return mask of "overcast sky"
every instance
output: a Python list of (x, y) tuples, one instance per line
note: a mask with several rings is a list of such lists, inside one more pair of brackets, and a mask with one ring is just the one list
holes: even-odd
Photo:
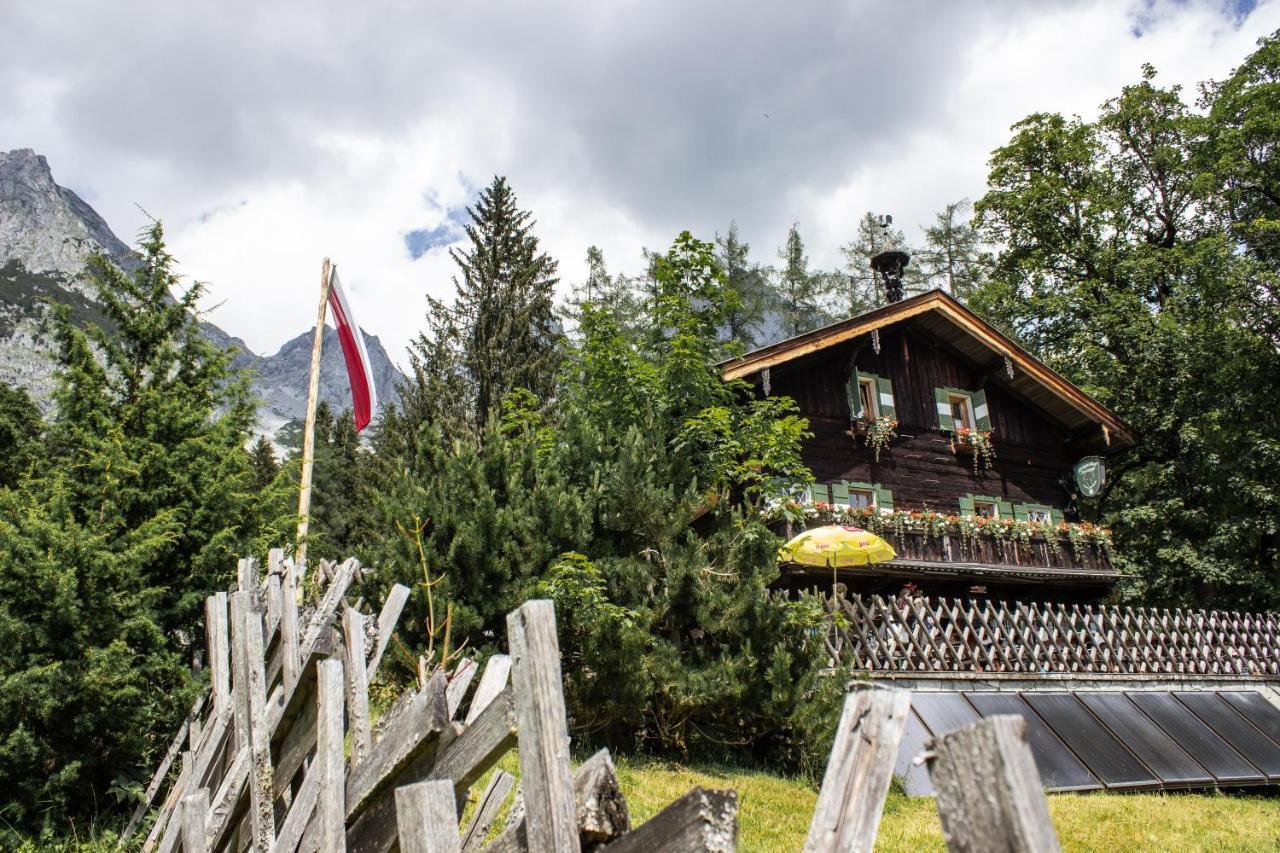
[(1188, 0), (1184, 2), (849, 2), (745, 3), (649, 0), (606, 2), (239, 2), (0, 0), (0, 148), (30, 147), (48, 156), (56, 178), (88, 200), (127, 242), (145, 220), (139, 207), (164, 220), (184, 274), (209, 283), (213, 320), (260, 352), (269, 353), (313, 323), (322, 257), (338, 263), (364, 328), (380, 336), (395, 360), (422, 324), (426, 294), (448, 295), (453, 271), (447, 251), (466, 203), (496, 173), (507, 175), (567, 282), (584, 278), (586, 246), (600, 245), (612, 270), (638, 271), (642, 247), (663, 248), (683, 228), (708, 240), (735, 218), (757, 259), (771, 263), (790, 223), (798, 220), (815, 266), (833, 266), (863, 211), (891, 212), (912, 238), (947, 201), (982, 195), (989, 151), (1009, 139), (1008, 126), (1032, 111), (1058, 111), (1087, 117), (1151, 61), (1164, 81), (1187, 85), (1227, 75), (1264, 35), (1280, 28), (1280, 0)]

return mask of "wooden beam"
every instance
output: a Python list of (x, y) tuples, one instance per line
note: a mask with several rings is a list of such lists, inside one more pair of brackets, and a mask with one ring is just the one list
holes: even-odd
[(346, 654), (347, 707), (348, 727), (351, 735), (353, 763), (357, 763), (368, 755), (371, 747), (371, 740), (365, 646), (365, 618), (352, 607), (344, 607), (342, 619), (343, 631)]
[(250, 812), (253, 850), (266, 853), (272, 849), (275, 835), (272, 802), (272, 772), (270, 745), (271, 739), (266, 710), (262, 615), (255, 606), (252, 592), (240, 591), (231, 595), (233, 639), (233, 664), (236, 678), (234, 686), (237, 705), (237, 718), (245, 721), (244, 731), (249, 752)]
[(736, 850), (738, 796), (735, 791), (707, 790), (696, 787), (636, 829), (600, 849), (609, 853), (640, 853), (644, 851), (670, 851), (674, 853), (717, 853)]
[(377, 638), (372, 655), (368, 664), (368, 680), (372, 681), (375, 677), (383, 654), (394, 632), (404, 606), (410, 594), (409, 588), (401, 584), (395, 584), (390, 591), (378, 616), (377, 629)]
[(489, 829), (515, 784), (515, 777), (499, 768), (492, 775), (489, 782), (478, 801), (472, 821), (463, 833), (461, 844), (463, 852), (478, 850), (484, 842)]
[(804, 848), (805, 853), (835, 853), (843, 851), (871, 851), (892, 776), (895, 759), (910, 710), (910, 692), (896, 689), (865, 688), (852, 690), (846, 698)]
[[(574, 775), (573, 790), (576, 829), (580, 843), (585, 848), (592, 848), (624, 836), (631, 829), (628, 809), (608, 749), (602, 749), (582, 764)], [(488, 847), (484, 848), (486, 853), (519, 853), (542, 849), (531, 845), (527, 837), (527, 812), (512, 819), (509, 815), (508, 825)]]
[(448, 779), (454, 782), (457, 794), (460, 798), (488, 768), (517, 743), (516, 724), (513, 693), (508, 688), (494, 700), (482, 714), (445, 748), (430, 771), (429, 779)]
[(399, 845), (401, 853), (461, 853), (461, 844), (458, 827), (458, 816), (451, 783), (447, 781), (428, 781), (400, 787), (395, 791)]
[(471, 701), (465, 721), (470, 726), (492, 700), (500, 694), (508, 682), (511, 666), (511, 659), (509, 655), (495, 653), (486, 663), (483, 674)]
[(546, 600), (531, 600), (507, 616), (508, 640), (512, 658), (521, 774), (530, 849), (563, 853), (578, 853), (580, 846), (574, 812), (573, 788), (562, 677), (553, 602)]
[(944, 838), (950, 851), (1003, 851), (1025, 853), (1061, 850), (1026, 736), (1026, 723), (1020, 716), (999, 714), (968, 725), (933, 740), (928, 764)]
[(205, 849), (206, 829), (209, 806), (209, 793), (207, 788), (200, 788), (194, 793), (182, 798), (181, 834), (184, 853), (202, 853)]
[(470, 684), (477, 672), (477, 666), (474, 660), (470, 658), (464, 658), (457, 666), (449, 679), (447, 698), (450, 719), (454, 718)]

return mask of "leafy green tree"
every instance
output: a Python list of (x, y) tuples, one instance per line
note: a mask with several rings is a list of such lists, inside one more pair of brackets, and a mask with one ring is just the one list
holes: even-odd
[(403, 414), (418, 423), (424, 418), (438, 420), (451, 431), (464, 430), (480, 436), (488, 420), (498, 413), (501, 400), (510, 391), (524, 387), (543, 400), (550, 395), (560, 356), (560, 332), (553, 308), (556, 262), (540, 250), (530, 213), (519, 208), (514, 194), (504, 177), (496, 177), (468, 210), (471, 221), (465, 228), (469, 243), (465, 248), (449, 250), (460, 272), (454, 283), (458, 292), (451, 306), (429, 299), (428, 329), (411, 347), (411, 372)]
[(1248, 321), (1257, 297), (1252, 264), (1208, 212), (1218, 201), (1195, 165), (1205, 121), (1186, 107), (1177, 88), (1159, 88), (1148, 66), (1142, 80), (1106, 103), (1093, 124), (1042, 113), (1015, 124), (1013, 140), (992, 155), (988, 194), (976, 205), (989, 242), (1000, 246), (991, 277), (973, 296), (970, 304), (1003, 325), (1056, 368), (1113, 408), (1137, 430), (1141, 444), (1114, 463), (1109, 490), (1097, 506), (1087, 507), (1114, 527), (1119, 563), (1140, 577), (1127, 594), (1160, 604), (1274, 607), (1280, 599), (1276, 517), (1280, 502), (1280, 423), (1269, 397), (1280, 376), (1280, 358), (1273, 343)]
[(40, 414), (34, 402), (23, 388), (0, 385), (0, 447), (6, 448), (0, 456), (0, 488), (14, 486), (28, 471), (35, 459), (36, 443), (43, 429)]
[(980, 236), (969, 214), (971, 203), (966, 199), (948, 204), (937, 214), (934, 224), (925, 228), (923, 247), (917, 251), (912, 262), (917, 268), (917, 275), (922, 285), (941, 288), (962, 301), (966, 301), (981, 284), (986, 273), (982, 257)]
[(809, 270), (809, 260), (796, 222), (790, 227), (785, 243), (777, 250), (781, 265), (776, 271), (774, 284), (777, 299), (780, 324), (784, 336), (789, 338), (822, 324), (825, 317), (820, 308), (824, 277)]
[(57, 382), (54, 413), (38, 463), (13, 490), (0, 489), (0, 733), (0, 776), (6, 821), (29, 828), (47, 820), (57, 825), (104, 807), (107, 788), (126, 790), (145, 776), (190, 701), (192, 678), (186, 664), (195, 654), (203, 598), (232, 581), (236, 557), (266, 543), (246, 445), (254, 414), (245, 379), (231, 370), (229, 353), (216, 350), (201, 334), (194, 313), (201, 287), (179, 288), (158, 222), (143, 235), (140, 267), (128, 276), (103, 255), (90, 258), (87, 275), (113, 331), (75, 326), (65, 308), (57, 312)]

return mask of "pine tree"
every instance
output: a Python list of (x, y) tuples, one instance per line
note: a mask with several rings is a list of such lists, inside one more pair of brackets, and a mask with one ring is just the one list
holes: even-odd
[(428, 317), (428, 332), (419, 336), (412, 347), (409, 402), (404, 411), (415, 423), (439, 418), (451, 428), (467, 430), (472, 436), (482, 436), (486, 422), (498, 413), (500, 402), (508, 392), (522, 387), (544, 400), (551, 394), (560, 357), (560, 329), (553, 312), (556, 262), (540, 251), (531, 214), (519, 208), (515, 196), (504, 177), (496, 177), (468, 210), (471, 221), (465, 228), (469, 243), (464, 249), (450, 249), (460, 274), (454, 280), (458, 295), (450, 306), (431, 299)]
[[(896, 246), (909, 251), (903, 232), (890, 226), (885, 227), (873, 213), (867, 211), (859, 222), (855, 237), (840, 250), (846, 261), (845, 268), (832, 289), (833, 301), (832, 310), (840, 316), (854, 316), (885, 304), (885, 297), (880, 280), (871, 267), (871, 257), (889, 246)], [(926, 286), (917, 261), (913, 257), (904, 274), (904, 294), (921, 291)]]
[(784, 336), (791, 337), (813, 328), (821, 323), (823, 316), (818, 304), (821, 293), (822, 278), (810, 272), (808, 268), (809, 260), (796, 222), (790, 228), (784, 245), (778, 250), (778, 257), (782, 263), (775, 276), (775, 287), (777, 296), (780, 325)]
[(913, 260), (923, 284), (943, 289), (960, 300), (966, 301), (981, 284), (985, 275), (985, 268), (981, 256), (981, 239), (970, 215), (971, 203), (966, 199), (947, 204), (936, 216), (935, 223), (925, 229), (925, 244)]
[(597, 246), (590, 246), (587, 251), (588, 276), (585, 282), (573, 285), (565, 307), (561, 311), (562, 315), (576, 323), (580, 323), (584, 307), (589, 303), (611, 314), (632, 339), (638, 340), (641, 332), (639, 320), (643, 309), (634, 279), (622, 274), (613, 275), (609, 273), (602, 251)]
[(736, 222), (731, 222), (726, 235), (716, 237), (719, 260), (725, 273), (727, 286), (737, 294), (737, 304), (726, 313), (725, 330), (728, 339), (737, 343), (747, 351), (764, 343), (761, 337), (772, 296), (768, 270), (748, 259), (750, 246), (739, 239)]

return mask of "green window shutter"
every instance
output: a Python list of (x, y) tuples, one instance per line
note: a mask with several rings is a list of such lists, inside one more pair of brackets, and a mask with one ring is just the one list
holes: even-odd
[(831, 503), (835, 505), (848, 506), (849, 502), (848, 486), (844, 484), (831, 484)]
[(1013, 518), (1017, 521), (1028, 521), (1029, 517), (1028, 509), (1028, 505), (1021, 503), (1013, 505)]
[(954, 431), (954, 420), (952, 416), (948, 390), (944, 388), (935, 388), (935, 396), (939, 427), (943, 431)]
[(997, 499), (998, 511), (1001, 519), (1014, 518), (1014, 511), (1012, 503), (1006, 500), (1001, 499)]
[(857, 370), (851, 370), (850, 376), (846, 384), (846, 394), (851, 420), (856, 420), (864, 417), (862, 402), (859, 385), (859, 374)]
[(813, 484), (810, 488), (811, 503), (830, 503), (828, 488), (825, 484)]
[(985, 391), (979, 390), (971, 394), (971, 404), (973, 408), (973, 414), (977, 429), (983, 431), (990, 431), (992, 427)]
[(970, 494), (959, 497), (960, 515), (973, 516), (975, 513), (974, 496)]
[(889, 379), (882, 377), (877, 377), (876, 382), (878, 394), (878, 403), (881, 416), (885, 416), (897, 420), (892, 383)]
[(894, 510), (892, 491), (877, 484), (875, 484), (874, 489), (876, 497), (877, 508), (883, 510)]
[(1065, 522), (1063, 511), (1060, 509), (1054, 508), (1050, 508), (1050, 516), (1051, 522), (1056, 526)]

